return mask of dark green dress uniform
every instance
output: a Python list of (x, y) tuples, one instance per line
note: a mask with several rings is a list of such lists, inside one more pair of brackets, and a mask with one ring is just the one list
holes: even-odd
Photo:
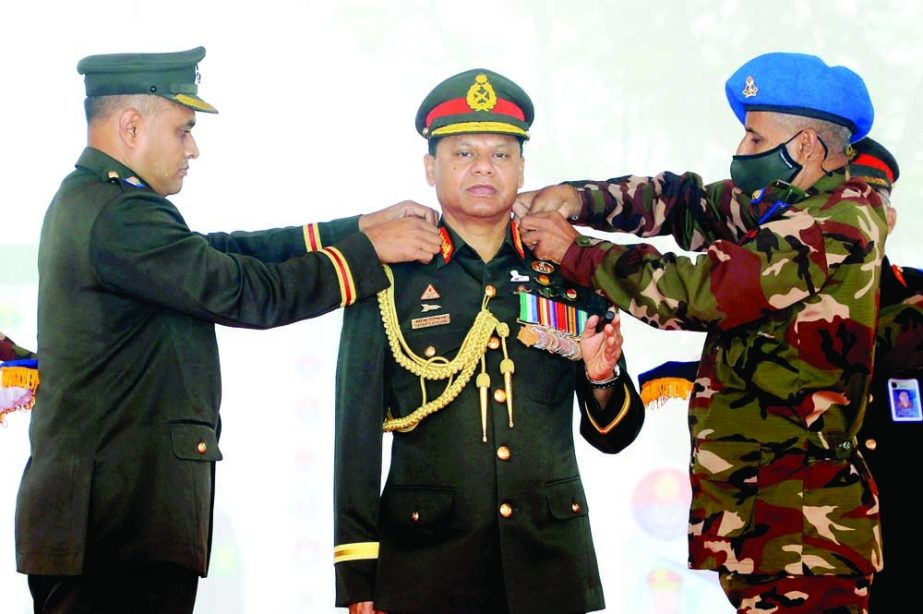
[(920, 414), (920, 397), (917, 393), (915, 411), (909, 416), (901, 416), (892, 406), (896, 386), (915, 383), (917, 390), (923, 391), (923, 270), (891, 266), (886, 260), (882, 269), (881, 304), (877, 333), (874, 375), (870, 391), (870, 400), (858, 438), (862, 452), (878, 485), (881, 511), (884, 569), (875, 575), (871, 591), (870, 612), (883, 612), (900, 597), (915, 598), (916, 567), (911, 563), (917, 555), (917, 542), (909, 537), (918, 533), (920, 514), (916, 490), (909, 487), (908, 475), (915, 475), (920, 464), (913, 452), (923, 440), (923, 418)]
[(64, 180), (45, 216), (39, 249), (38, 341), (42, 382), (30, 421), (31, 452), (18, 495), (16, 515), (17, 568), (22, 573), (42, 575), (78, 575), (94, 566), (122, 562), (172, 562), (206, 575), (211, 541), (215, 464), (222, 457), (218, 446), (221, 381), (214, 324), (255, 328), (278, 326), (315, 316), (381, 290), (388, 283), (369, 240), (357, 230), (357, 217), (326, 224), (253, 232), (199, 234), (191, 231), (174, 205), (144, 185), (132, 171), (96, 149), (87, 148), (79, 158), (76, 170)]
[[(502, 341), (494, 331), (487, 342), (483, 365), (475, 356), (473, 373), (451, 402), (414, 424), (401, 421), (425, 403), (436, 404), (447, 383), (428, 381), (424, 400), (419, 377), (398, 363), (386, 330), (379, 301), (368, 297), (345, 312), (337, 373), (335, 497), (335, 547), (337, 606), (370, 600), (387, 613), (518, 612), (559, 614), (592, 611), (605, 607), (588, 517), (589, 508), (575, 457), (573, 430), (574, 392), (578, 391), (581, 436), (599, 450), (615, 454), (634, 440), (644, 420), (643, 406), (621, 363), (621, 376), (608, 407), (599, 408), (587, 384), (583, 363), (517, 341), (520, 291), (539, 288), (538, 280), (561, 293), (570, 289), (556, 273), (540, 273), (533, 269), (534, 257), (522, 250), (511, 231), (497, 254), (488, 264), (445, 225), (443, 255), (426, 264), (413, 263), (393, 266), (395, 317), (408, 352), (444, 365), (471, 349), (465, 342), (487, 297), (486, 309), (511, 331)], [(383, 423), (392, 418), (406, 430), (393, 432), (389, 471), (383, 493), (380, 489)], [(486, 431), (482, 429), (480, 388), (485, 373), (490, 382), (486, 390)], [(514, 365), (509, 392), (503, 377), (503, 363), (508, 357)], [(512, 427), (508, 399), (512, 393)]]

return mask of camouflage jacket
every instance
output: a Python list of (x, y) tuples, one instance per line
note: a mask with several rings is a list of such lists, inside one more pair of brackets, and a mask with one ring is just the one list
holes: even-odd
[(697, 175), (665, 174), (655, 177), (625, 177), (602, 182), (576, 182), (584, 205), (576, 222), (642, 236), (672, 235), (683, 250), (706, 252), (696, 258), (658, 251), (650, 245), (620, 245), (580, 236), (563, 258), (562, 273), (577, 282), (592, 285), (623, 309), (654, 327), (707, 332), (690, 408), (692, 502), (689, 527), (690, 567), (756, 574), (869, 574), (882, 566), (876, 487), (861, 456), (855, 452), (855, 433), (861, 421), (872, 366), (880, 270), (887, 230), (882, 199), (866, 183), (832, 172), (806, 192), (781, 183), (768, 187), (755, 205), (728, 181), (705, 185)]

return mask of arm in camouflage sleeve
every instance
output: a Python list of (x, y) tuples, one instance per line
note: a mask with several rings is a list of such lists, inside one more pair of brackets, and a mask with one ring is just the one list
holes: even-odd
[(877, 377), (886, 377), (891, 374), (923, 368), (923, 271), (916, 269), (896, 267), (892, 266), (882, 268), (881, 291), (881, 306), (876, 332), (876, 350), (874, 367)]
[(701, 177), (693, 173), (677, 174), (665, 172), (653, 177), (627, 176), (601, 181), (572, 181), (567, 183), (576, 188), (582, 208), (573, 223), (607, 231), (625, 232), (644, 237), (672, 235), (681, 248), (692, 251), (702, 250), (715, 240), (739, 240), (748, 229), (754, 226), (756, 220), (749, 204), (750, 199), (728, 181), (704, 185)]
[(379, 543), (379, 501), (381, 476), (382, 430), (386, 404), (385, 369), (390, 357), (376, 297), (369, 297), (344, 312), (336, 377), (336, 393), (334, 487), (334, 557), (336, 581), (336, 606), (373, 600)]
[(635, 317), (657, 328), (701, 331), (716, 328), (726, 330), (763, 317), (774, 311), (784, 309), (817, 293), (828, 277), (828, 259), (837, 263), (839, 251), (829, 254), (824, 235), (815, 218), (803, 211), (789, 210), (785, 217), (760, 227), (740, 245), (727, 241), (715, 241), (704, 254), (694, 259), (670, 253), (662, 254), (650, 245), (623, 246), (580, 236), (566, 252), (560, 271), (570, 280), (599, 289), (612, 302)]

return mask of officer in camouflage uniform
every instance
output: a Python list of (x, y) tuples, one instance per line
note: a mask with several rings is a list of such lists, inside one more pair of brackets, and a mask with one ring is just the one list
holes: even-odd
[(192, 612), (199, 577), (207, 574), (211, 542), (214, 478), (219, 449), (221, 385), (215, 324), (254, 328), (283, 325), (324, 313), (388, 287), (378, 260), (430, 259), (440, 245), (434, 224), (417, 217), (389, 220), (406, 213), (424, 214), (429, 210), (409, 202), (362, 218), (254, 232), (198, 234), (190, 230), (168, 196), (180, 192), (191, 161), (200, 153), (192, 133), (197, 111), (214, 113), (216, 109), (198, 96), (198, 63), (206, 53), (202, 47), (178, 53), (93, 55), (80, 61), (78, 71), (85, 75), (88, 144), (46, 211), (39, 247), (38, 340), (42, 377), (30, 423), (31, 455), (21, 480), (16, 509), (17, 570), (28, 575), (36, 612)]
[[(353, 612), (426, 613), (527, 613), (570, 614), (602, 609), (604, 602), (589, 524), (588, 507), (575, 456), (573, 429), (574, 392), (579, 398), (581, 436), (594, 447), (615, 454), (635, 439), (643, 421), (643, 407), (625, 370), (617, 321), (595, 332), (598, 317), (609, 305), (587, 290), (565, 282), (552, 264), (537, 260), (523, 246), (510, 212), (523, 177), (522, 145), (534, 116), (531, 100), (516, 84), (494, 72), (478, 69), (457, 74), (437, 86), (418, 108), (417, 129), (430, 142), (425, 171), (442, 207), (442, 254), (428, 264), (403, 264), (389, 269), (393, 287), (377, 297), (360, 301), (345, 313), (337, 372), (334, 555), (338, 603)], [(382, 431), (393, 433), (390, 464), (384, 491), (380, 488)]]
[[(726, 83), (727, 98), (747, 132), (731, 165), (731, 180), (705, 185), (698, 175), (629, 176), (598, 182), (572, 182), (523, 196), (523, 237), (539, 256), (559, 262), (566, 278), (598, 288), (615, 304), (656, 328), (704, 331), (707, 335), (690, 406), (692, 504), (689, 531), (689, 567), (718, 571), (726, 593), (739, 612), (862, 612), (867, 606), (870, 578), (882, 566), (877, 488), (855, 446), (871, 375), (880, 270), (887, 230), (884, 200), (866, 182), (846, 176), (846, 145), (867, 135), (874, 113), (863, 80), (845, 67), (831, 67), (815, 56), (771, 52), (745, 63)], [(706, 252), (697, 259), (662, 253), (645, 244), (623, 246), (578, 235), (563, 217), (580, 224), (646, 236), (672, 235), (683, 249)]]
[[(907, 475), (915, 473), (916, 458), (906, 453), (918, 446), (923, 436), (923, 418), (919, 403), (921, 387), (923, 383), (923, 270), (891, 264), (885, 257), (881, 278), (881, 304), (877, 329), (874, 372), (869, 403), (858, 438), (864, 456), (881, 491), (882, 536), (886, 561), (884, 569), (875, 575), (870, 604), (871, 612), (884, 612), (895, 603), (912, 603), (916, 598), (916, 568), (910, 563), (917, 555), (918, 545), (910, 536), (916, 533), (919, 522), (919, 509), (916, 492), (907, 486)], [(879, 143), (868, 137), (852, 145), (855, 154), (850, 163), (850, 174), (860, 177), (878, 190), (888, 202), (892, 187), (899, 177), (899, 167), (892, 154)], [(899, 389), (916, 393), (909, 397), (916, 400), (910, 416), (902, 416), (896, 404), (896, 393)], [(898, 212), (888, 206), (889, 229), (893, 230)]]

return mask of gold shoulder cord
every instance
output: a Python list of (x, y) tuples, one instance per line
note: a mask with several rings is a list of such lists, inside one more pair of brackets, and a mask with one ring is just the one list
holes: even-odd
[[(389, 416), (383, 424), (383, 432), (407, 432), (412, 430), (425, 418), (443, 408), (456, 399), (470, 379), (480, 361), (482, 370), (477, 379), (477, 384), (480, 389), (482, 433), (482, 440), (486, 441), (487, 390), (490, 378), (486, 372), (484, 357), (491, 336), (495, 330), (501, 339), (504, 355), (501, 365), (506, 391), (510, 425), (512, 428), (512, 380), (513, 364), (507, 353), (506, 338), (509, 334), (509, 326), (498, 320), (486, 307), (493, 294), (486, 290), (481, 309), (455, 357), (451, 360), (441, 357), (426, 358), (416, 355), (409, 347), (401, 331), (394, 296), (394, 278), (390, 267), (384, 264), (384, 270), (390, 282), (389, 288), (377, 293), (382, 320), (392, 353), (397, 363), (420, 378), (422, 397), (422, 405), (407, 416), (396, 418)], [(438, 398), (427, 402), (425, 380), (449, 380), (446, 388)]]

